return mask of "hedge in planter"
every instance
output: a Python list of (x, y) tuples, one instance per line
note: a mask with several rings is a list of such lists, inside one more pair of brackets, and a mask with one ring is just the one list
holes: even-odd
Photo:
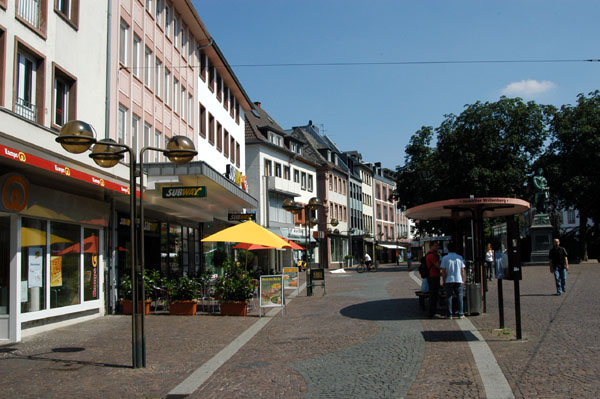
[(169, 299), (169, 308), (170, 314), (183, 315), (195, 315), (197, 308), (197, 304), (198, 294), (200, 286), (198, 282), (186, 276), (182, 276), (177, 279), (170, 280), (167, 284)]
[(221, 304), (221, 314), (227, 314), (227, 310), (231, 307), (225, 304), (232, 303), (241, 303), (242, 310), (236, 310), (235, 315), (246, 315), (246, 306), (248, 302), (254, 294), (255, 286), (250, 275), (247, 271), (240, 267), (239, 263), (229, 261), (224, 264), (224, 272), (223, 276), (217, 279), (215, 286), (215, 295)]

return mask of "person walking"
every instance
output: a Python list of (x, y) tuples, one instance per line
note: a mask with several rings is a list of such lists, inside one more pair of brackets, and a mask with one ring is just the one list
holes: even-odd
[(441, 265), (441, 271), (447, 298), (448, 318), (452, 319), (454, 315), (453, 312), (453, 301), (456, 297), (458, 300), (458, 310), (457, 314), (459, 318), (464, 318), (463, 303), (463, 283), (465, 280), (465, 265), (463, 257), (456, 253), (456, 246), (454, 242), (450, 242), (448, 245), (448, 254), (442, 258)]
[(426, 255), (425, 260), (429, 273), (428, 272), (429, 300), (429, 318), (434, 318), (437, 312), (437, 306), (439, 298), (440, 284), (440, 278), (441, 274), (440, 269), (439, 242), (434, 241), (431, 242), (430, 249)]
[(566, 280), (569, 267), (568, 262), (568, 254), (565, 248), (560, 246), (560, 240), (556, 237), (553, 241), (553, 248), (550, 249), (549, 256), (550, 272), (554, 274), (557, 292), (556, 295), (559, 296), (564, 292), (566, 292)]
[(493, 274), (494, 258), (494, 252), (492, 248), (492, 244), (488, 243), (487, 251), (485, 255), (486, 271), (487, 277), (491, 282)]
[(407, 266), (409, 271), (412, 270), (412, 253), (413, 252), (409, 251), (407, 253)]

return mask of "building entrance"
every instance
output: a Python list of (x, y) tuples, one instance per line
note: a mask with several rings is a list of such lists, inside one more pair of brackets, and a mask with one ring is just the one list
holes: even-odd
[(9, 339), (9, 309), (10, 287), (10, 216), (0, 216), (0, 340), (5, 340)]

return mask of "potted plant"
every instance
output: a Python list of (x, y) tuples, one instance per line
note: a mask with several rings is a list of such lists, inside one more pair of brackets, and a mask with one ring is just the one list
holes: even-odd
[(169, 298), (169, 313), (175, 315), (195, 315), (197, 308), (197, 300), (200, 287), (199, 283), (197, 281), (186, 276), (184, 276), (171, 280), (167, 282), (167, 286)]
[(247, 312), (247, 306), (248, 302), (254, 295), (255, 286), (249, 273), (241, 267), (239, 263), (228, 261), (224, 264), (224, 273), (222, 277), (218, 278), (215, 284), (215, 296), (220, 301), (221, 315), (234, 315), (245, 316)]
[[(120, 289), (122, 308), (123, 314), (132, 315), (132, 299), (133, 285), (130, 276), (127, 274), (122, 277), (120, 285)], [(158, 271), (153, 271), (149, 273), (146, 271), (144, 275), (144, 284), (145, 296), (144, 311), (146, 315), (150, 314), (151, 296), (155, 285), (154, 280), (155, 276), (153, 273)], [(138, 306), (138, 312), (141, 312), (141, 306)]]

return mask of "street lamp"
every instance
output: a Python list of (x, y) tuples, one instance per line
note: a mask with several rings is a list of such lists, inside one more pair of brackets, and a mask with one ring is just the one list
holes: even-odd
[[(93, 145), (92, 153), (89, 155), (98, 166), (108, 168), (115, 166), (123, 158), (125, 153), (130, 153), (130, 186), (129, 191), (130, 213), (131, 269), (132, 291), (132, 358), (133, 368), (146, 367), (146, 359), (144, 325), (144, 296), (145, 296), (143, 279), (144, 267), (144, 242), (143, 219), (141, 219), (141, 234), (140, 239), (141, 253), (139, 264), (136, 245), (136, 155), (132, 148), (124, 144), (118, 143), (111, 139), (96, 140), (94, 128), (89, 124), (82, 121), (74, 120), (66, 123), (62, 128), (56, 140), (66, 151), (76, 154), (85, 152)], [(149, 149), (161, 151), (172, 161), (177, 164), (188, 163), (197, 153), (190, 139), (183, 136), (175, 136), (170, 139), (166, 150), (150, 147), (146, 147), (139, 153), (142, 160), (144, 152)], [(143, 218), (143, 161), (140, 176), (140, 213)]]
[[(306, 242), (305, 251), (305, 257), (308, 263), (307, 274), (308, 277), (310, 266), (310, 259), (312, 256), (309, 257), (309, 243), (310, 245), (309, 229), (317, 224), (317, 220), (311, 216), (311, 211), (315, 211), (319, 209), (323, 206), (322, 202), (318, 197), (314, 197), (309, 200), (308, 204), (303, 205), (289, 199), (284, 200), (282, 205), (285, 210), (295, 215), (300, 214), (304, 209), (305, 221), (304, 225), (305, 227)], [(312, 296), (312, 284), (308, 281), (307, 288), (307, 296)]]

